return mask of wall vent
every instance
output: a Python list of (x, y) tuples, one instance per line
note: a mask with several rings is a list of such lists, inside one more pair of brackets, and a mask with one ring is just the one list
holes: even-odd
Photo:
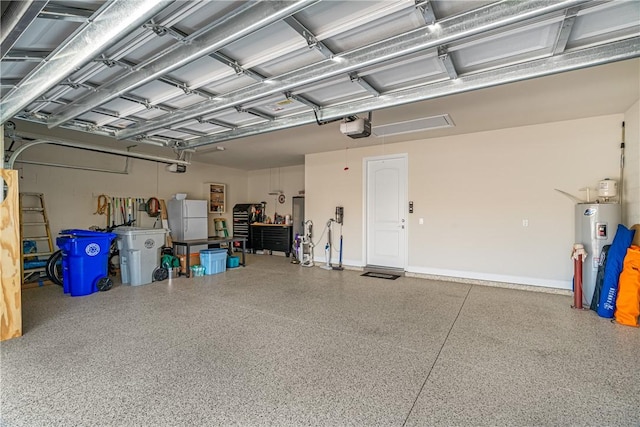
[(442, 115), (428, 117), (407, 121), (399, 122), (376, 126), (373, 126), (372, 132), (376, 137), (390, 136), (425, 131), (442, 128), (453, 127), (456, 125), (447, 113)]

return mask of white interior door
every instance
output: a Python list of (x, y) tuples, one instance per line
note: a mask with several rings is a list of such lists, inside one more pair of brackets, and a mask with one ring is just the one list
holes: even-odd
[(406, 265), (406, 234), (407, 160), (406, 156), (366, 159), (366, 227), (367, 251), (366, 255), (367, 265), (404, 269)]

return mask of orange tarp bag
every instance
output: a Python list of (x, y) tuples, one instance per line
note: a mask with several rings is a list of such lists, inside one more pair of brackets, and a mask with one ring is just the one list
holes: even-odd
[(619, 278), (618, 292), (616, 300), (615, 320), (619, 323), (630, 326), (638, 327), (638, 317), (640, 314), (640, 246), (633, 245), (628, 248), (627, 253), (624, 259), (623, 268)]

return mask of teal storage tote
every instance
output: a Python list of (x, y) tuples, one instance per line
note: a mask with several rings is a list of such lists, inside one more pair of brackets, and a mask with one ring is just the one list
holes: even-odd
[(205, 275), (211, 275), (221, 273), (226, 271), (227, 253), (227, 249), (208, 249), (200, 251), (200, 261), (201, 265), (205, 267)]
[(239, 257), (237, 256), (228, 256), (227, 259), (227, 268), (235, 268), (239, 266)]

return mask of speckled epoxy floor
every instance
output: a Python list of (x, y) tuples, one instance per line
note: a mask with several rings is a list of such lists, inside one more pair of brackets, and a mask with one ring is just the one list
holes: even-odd
[(1, 424), (9, 426), (45, 426), (316, 425), (417, 426), (432, 425), (640, 425), (640, 331), (599, 318), (592, 312), (571, 310), (568, 296), (403, 277), (394, 281), (362, 277), (355, 271), (330, 271), (293, 265), (283, 256), (249, 255), (248, 266), (213, 276), (190, 279), (183, 278), (136, 287), (116, 286), (111, 291), (78, 298), (67, 297), (55, 286), (24, 291), (24, 337), (1, 343)]

